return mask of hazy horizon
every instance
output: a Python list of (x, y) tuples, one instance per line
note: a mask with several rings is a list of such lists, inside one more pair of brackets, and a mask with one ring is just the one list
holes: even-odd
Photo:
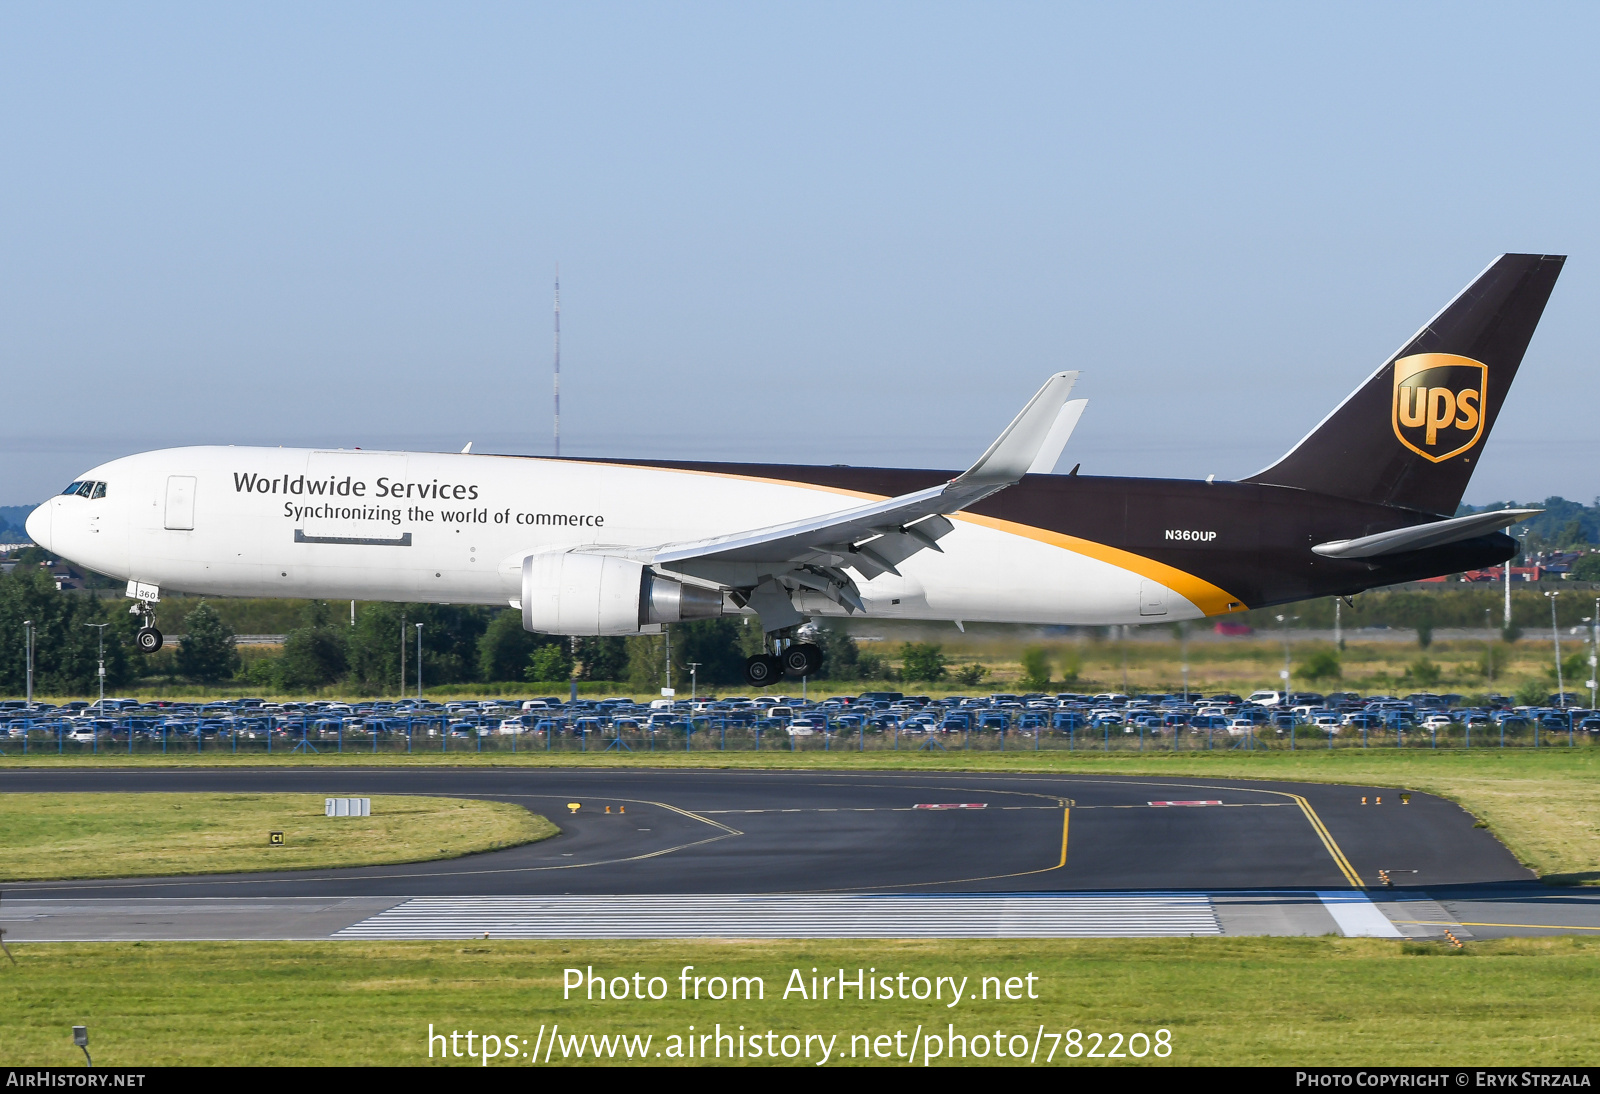
[(1600, 15), (1588, 5), (1284, 8), (1279, 6), (816, 5), (805, 8), (358, 4), (0, 10), (0, 78), (9, 169), (0, 177), (6, 427), (0, 435), (0, 505), (38, 503), (96, 463), (135, 451), (194, 443), (550, 452), (551, 287), (559, 261), (563, 295), (563, 454), (963, 468), (1052, 372), (1075, 367), (1090, 406), (1062, 461), (1091, 474), (1240, 478), (1272, 463), (1501, 251), (1571, 254), (1465, 500), (1594, 499), (1591, 362), (1595, 356), (1597, 126), (1600, 78), (1588, 56)]

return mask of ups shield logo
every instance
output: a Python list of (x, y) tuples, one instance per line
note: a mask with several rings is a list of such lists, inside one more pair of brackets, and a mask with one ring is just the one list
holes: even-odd
[(1394, 363), (1393, 429), (1398, 439), (1407, 448), (1430, 461), (1440, 463), (1469, 450), (1480, 440), (1483, 430), (1482, 411), (1487, 379), (1487, 365), (1466, 357), (1439, 353), (1424, 353), (1401, 358)]

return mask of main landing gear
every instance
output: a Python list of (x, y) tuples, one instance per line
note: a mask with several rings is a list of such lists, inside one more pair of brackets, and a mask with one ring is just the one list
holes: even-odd
[(761, 654), (748, 658), (745, 667), (745, 677), (750, 686), (765, 687), (777, 682), (780, 677), (787, 676), (793, 680), (817, 675), (821, 668), (823, 657), (822, 650), (814, 644), (803, 642), (789, 645), (783, 651), (781, 655)]
[(745, 679), (751, 685), (757, 687), (766, 687), (777, 681), (783, 675), (783, 666), (778, 657), (767, 654), (760, 654), (748, 657), (745, 667)]

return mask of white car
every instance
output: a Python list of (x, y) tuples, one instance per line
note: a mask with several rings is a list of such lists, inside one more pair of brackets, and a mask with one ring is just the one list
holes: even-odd
[(1422, 727), (1427, 728), (1443, 729), (1449, 727), (1453, 721), (1448, 713), (1440, 712), (1435, 712), (1427, 715), (1422, 721)]
[(1252, 693), (1245, 701), (1266, 707), (1280, 705), (1285, 699), (1285, 693), (1278, 691), (1265, 690)]
[(807, 717), (798, 717), (789, 722), (786, 731), (790, 736), (797, 737), (815, 735), (824, 728), (820, 719), (815, 719)]
[(531, 731), (533, 727), (534, 719), (526, 715), (520, 715), (502, 719), (496, 732), (500, 735), (512, 735), (525, 733)]

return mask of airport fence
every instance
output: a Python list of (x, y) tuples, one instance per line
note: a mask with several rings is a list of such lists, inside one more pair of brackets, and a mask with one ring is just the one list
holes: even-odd
[(1160, 727), (1086, 723), (1071, 717), (984, 726), (899, 728), (831, 721), (810, 733), (791, 733), (784, 725), (709, 717), (656, 725), (628, 720), (548, 718), (518, 732), (504, 732), (491, 722), (463, 722), (444, 715), (388, 718), (330, 717), (283, 720), (241, 718), (210, 722), (96, 718), (92, 725), (64, 720), (15, 719), (0, 723), (0, 758), (39, 755), (98, 756), (216, 754), (242, 755), (562, 753), (823, 752), (1152, 752), (1389, 749), (1459, 750), (1596, 747), (1595, 737), (1569, 724), (1562, 726), (1512, 719), (1489, 725), (1342, 727), (1331, 733), (1307, 726), (1259, 727), (1250, 732), (1183, 726)]

